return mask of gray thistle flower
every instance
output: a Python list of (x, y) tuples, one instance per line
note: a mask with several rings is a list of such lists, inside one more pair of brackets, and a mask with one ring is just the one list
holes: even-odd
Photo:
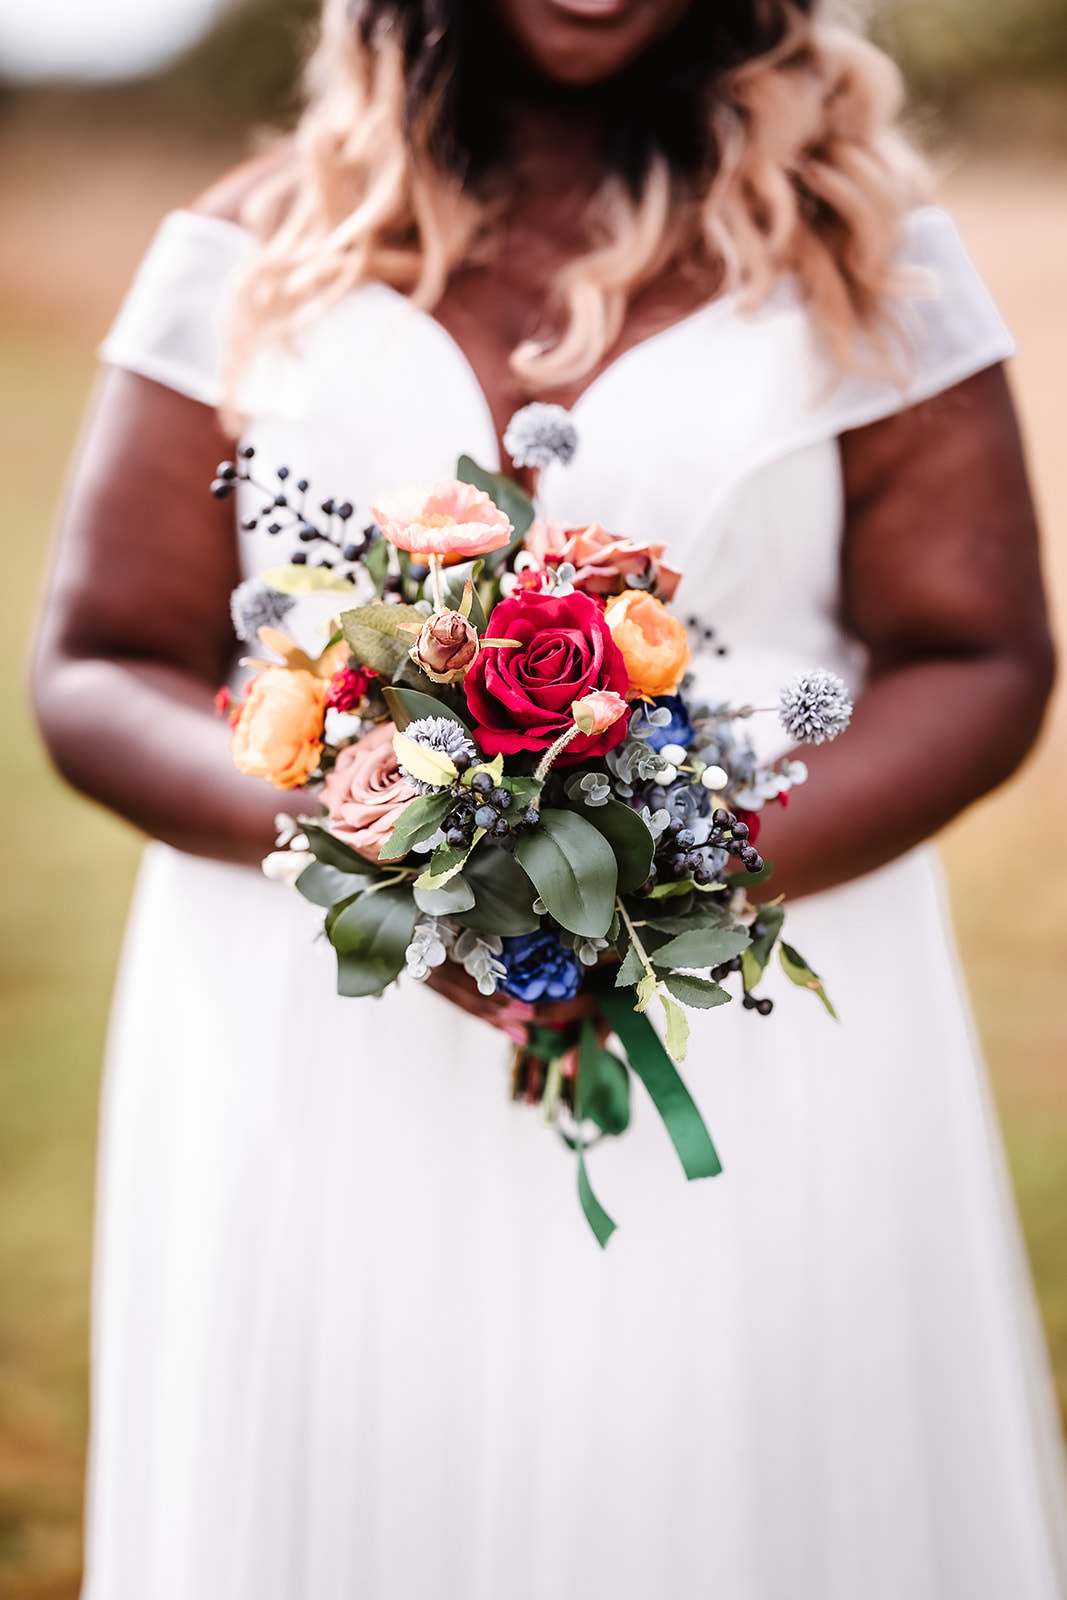
[(255, 639), (261, 627), (277, 628), (295, 605), (295, 598), (273, 589), (260, 578), (252, 577), (245, 580), (234, 589), (230, 598), (230, 609), (236, 635), (241, 641), (249, 642)]
[[(462, 725), (450, 718), (442, 716), (433, 716), (412, 720), (403, 731), (406, 737), (423, 747), (437, 751), (455, 759), (457, 755), (461, 758), (460, 765), (467, 764), (476, 759), (478, 752)], [(399, 769), (419, 795), (430, 793), (440, 786), (426, 783), (414, 777), (401, 764)]]
[(516, 467), (545, 468), (555, 460), (566, 466), (574, 456), (578, 443), (577, 430), (568, 412), (561, 406), (536, 402), (523, 407), (512, 415), (503, 437), (504, 446)]
[(781, 692), (779, 704), (779, 717), (784, 728), (796, 741), (816, 745), (836, 738), (849, 724), (853, 708), (851, 697), (844, 682), (833, 673), (819, 669), (806, 674), (798, 674), (785, 685)]

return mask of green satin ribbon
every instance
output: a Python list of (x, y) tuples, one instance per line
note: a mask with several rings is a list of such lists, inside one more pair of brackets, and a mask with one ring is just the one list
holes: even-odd
[(691, 1180), (720, 1174), (722, 1166), (709, 1133), (697, 1107), (655, 1030), (644, 1014), (634, 1010), (636, 991), (632, 988), (601, 992), (598, 1002), (605, 1016), (624, 1047), (631, 1068), (642, 1081), (658, 1111), (680, 1159), (687, 1178)]
[(583, 1212), (601, 1248), (606, 1246), (617, 1225), (600, 1203), (592, 1190), (585, 1163), (581, 1127), (585, 1113), (583, 1083), (587, 1086), (595, 1082), (601, 1048), (595, 1028), (589, 1020), (584, 1020), (581, 1029), (577, 1080), (575, 1087), (575, 1147), (577, 1154), (577, 1177), (578, 1193)]

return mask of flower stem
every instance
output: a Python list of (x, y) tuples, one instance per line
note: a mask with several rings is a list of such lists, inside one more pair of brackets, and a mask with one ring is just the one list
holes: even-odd
[(563, 751), (582, 731), (577, 723), (573, 723), (563, 734), (558, 737), (545, 753), (536, 767), (534, 774), (535, 781), (543, 782), (556, 759)]
[(441, 569), (441, 558), (435, 554), (429, 554), (429, 560), (430, 572), (433, 591), (435, 611), (441, 612), (446, 609), (444, 604)]
[(616, 897), (616, 907), (629, 933), (633, 947), (646, 972), (650, 976), (658, 983), (655, 970), (636, 930), (636, 926), (627, 912), (621, 898)]

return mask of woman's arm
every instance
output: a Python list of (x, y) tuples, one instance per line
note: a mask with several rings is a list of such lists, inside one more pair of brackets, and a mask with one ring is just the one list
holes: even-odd
[(56, 767), (74, 786), (154, 836), (189, 851), (239, 862), (256, 862), (271, 848), (274, 813), (300, 803), (236, 772), (229, 756), (229, 729), (213, 712), (213, 694), (230, 669), (234, 645), (227, 598), (238, 577), (232, 502), (214, 502), (207, 489), (219, 460), (233, 453), (212, 409), (129, 372), (108, 368), (101, 377), (67, 490), (58, 547), (34, 661), (33, 683), (38, 719)]
[(846, 502), (843, 592), (846, 624), (870, 651), (870, 677), (848, 731), (836, 743), (799, 752), (810, 768), (810, 783), (792, 792), (788, 811), (767, 807), (759, 849), (776, 863), (768, 894), (800, 895), (821, 890), (875, 869), (932, 834), (1015, 770), (1035, 740), (1053, 680), (1054, 660), (1043, 593), (1035, 518), (1012, 404), (1002, 368), (992, 367), (934, 400), (843, 436), (841, 443)]

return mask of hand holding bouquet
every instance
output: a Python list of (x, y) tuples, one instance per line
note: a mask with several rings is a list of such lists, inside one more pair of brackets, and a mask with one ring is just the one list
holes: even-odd
[[(320, 521), (307, 514), (307, 483), (280, 467), (268, 510), (243, 521), (297, 541), (289, 562), (241, 585), (233, 598), (237, 633), (269, 650), (232, 715), (237, 767), (285, 789), (320, 781), (321, 813), (289, 823), (267, 867), (325, 910), (325, 932), (337, 955), (339, 992), (355, 998), (379, 993), (403, 976), (419, 982), (448, 960), (462, 965), (482, 994), (503, 993), (535, 1006), (590, 991), (626, 1058), (606, 1047), (592, 1020), (562, 1031), (532, 1024), (514, 1062), (513, 1093), (537, 1105), (577, 1153), (580, 1201), (601, 1244), (615, 1228), (589, 1187), (584, 1152), (593, 1138), (622, 1133), (629, 1122), (630, 1072), (642, 1078), (690, 1179), (720, 1171), (714, 1146), (675, 1065), (685, 1057), (689, 1012), (730, 1002), (725, 980), (738, 973), (744, 1007), (766, 1015), (773, 1004), (755, 993), (776, 945), (786, 975), (830, 1004), (818, 976), (781, 936), (782, 904), (749, 905), (744, 885), (769, 874), (757, 848), (760, 809), (807, 776), (801, 762), (762, 763), (740, 731), (753, 708), (699, 703), (686, 689), (691, 647), (686, 626), (668, 607), (680, 579), (660, 544), (634, 542), (598, 526), (564, 530), (536, 520), (534, 504), (516, 483), (463, 457), (452, 480), (380, 495), (362, 532), (351, 534), (352, 504), (324, 501)], [(817, 671), (785, 686), (778, 711), (792, 737), (817, 743), (842, 731), (852, 709), (841, 680)], [(539, 404), (516, 414), (505, 438), (517, 467), (573, 456), (576, 439), (567, 413)], [(319, 594), (335, 611), (329, 638), (316, 658), (304, 653), (282, 629), (301, 594)], [(251, 446), (220, 467), (214, 493), (254, 486)], [(645, 1015), (654, 1003), (664, 1018), (663, 1042)]]

